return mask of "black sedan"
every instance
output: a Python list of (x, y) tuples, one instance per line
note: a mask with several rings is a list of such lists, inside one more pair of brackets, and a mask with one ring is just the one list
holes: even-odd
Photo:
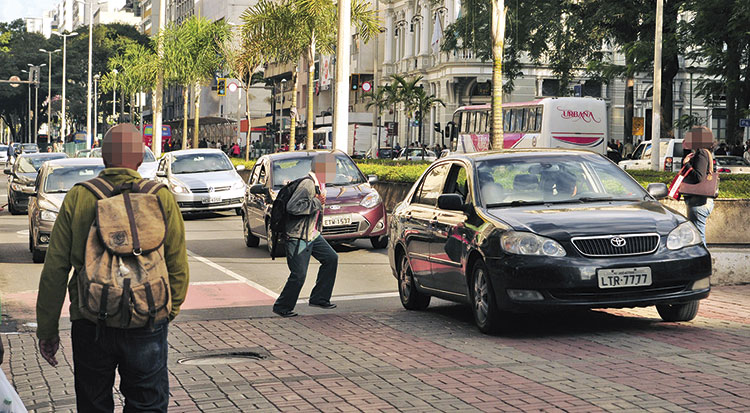
[(9, 175), (8, 180), (8, 209), (11, 214), (22, 214), (27, 212), (29, 197), (34, 195), (35, 189), (35, 183), (38, 171), (44, 162), (55, 159), (59, 159), (68, 157), (65, 153), (21, 153), (15, 163), (4, 170), (5, 174)]
[(430, 166), (395, 210), (389, 222), (389, 257), (404, 308), (417, 310), (427, 308), (431, 296), (471, 304), (475, 320), (481, 331), (490, 332), (507, 327), (508, 314), (514, 311), (533, 309), (641, 307), (655, 305), (662, 319), (669, 321), (688, 321), (696, 316), (700, 299), (706, 298), (710, 292), (711, 258), (696, 228), (681, 215), (662, 206), (657, 200), (667, 195), (666, 184), (651, 184), (646, 191), (627, 174), (603, 156), (585, 151), (557, 150), (526, 150), (457, 155), (441, 159)]

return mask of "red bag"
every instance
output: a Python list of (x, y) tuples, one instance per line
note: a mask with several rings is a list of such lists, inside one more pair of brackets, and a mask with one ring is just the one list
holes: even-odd
[(686, 163), (672, 181), (669, 187), (670, 188), (668, 196), (678, 201), (680, 197), (680, 192), (679, 190), (685, 177), (692, 171), (692, 167)]

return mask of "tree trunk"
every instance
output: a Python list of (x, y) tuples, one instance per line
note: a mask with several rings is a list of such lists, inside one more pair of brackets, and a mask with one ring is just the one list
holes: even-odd
[(183, 99), (183, 130), (182, 149), (188, 149), (188, 118), (189, 102), (188, 98), (189, 86), (184, 84), (182, 89)]
[(503, 149), (503, 123), (502, 102), (503, 98), (502, 79), (502, 68), (506, 14), (507, 10), (504, 4), (504, 0), (492, 0), (492, 43), (493, 61), (492, 84), (492, 117), (491, 140), (491, 148), (495, 150), (499, 150)]
[(308, 56), (308, 88), (307, 111), (307, 125), (306, 148), (307, 150), (314, 148), (313, 139), (314, 113), (314, 109), (313, 105), (314, 99), (314, 89), (315, 67), (314, 61), (316, 46), (315, 32), (313, 30), (311, 44)]
[(296, 66), (292, 74), (293, 78), (292, 80), (293, 84), (293, 93), (291, 101), (290, 114), (290, 126), (289, 147), (289, 151), (295, 151), (296, 131), (296, 125), (297, 103), (298, 77), (297, 73), (298, 69)]
[(727, 119), (726, 140), (729, 145), (740, 144), (742, 139), (741, 130), (738, 125), (739, 120), (737, 103), (738, 99), (738, 93), (741, 87), (740, 78), (740, 57), (742, 49), (736, 40), (730, 40), (727, 44), (727, 50), (726, 54), (727, 58), (726, 87), (726, 109)]
[[(125, 111), (124, 107), (125, 99), (125, 95), (124, 91), (121, 91), (120, 96), (120, 108), (119, 115), (117, 120), (117, 124), (123, 122), (123, 115)], [(67, 128), (66, 126), (66, 130), (70, 130)]]
[(130, 123), (135, 125), (135, 121), (134, 117), (135, 111), (134, 112), (135, 106), (135, 93), (133, 93), (129, 95), (130, 101), (130, 105), (129, 109)]
[(193, 147), (197, 149), (199, 142), (199, 130), (200, 108), (200, 100), (201, 86), (197, 81), (194, 86), (194, 119), (193, 142)]
[(625, 108), (624, 119), (624, 136), (625, 144), (632, 144), (634, 139), (633, 134), (634, 101), (634, 78), (630, 75), (626, 80), (626, 84), (624, 104)]

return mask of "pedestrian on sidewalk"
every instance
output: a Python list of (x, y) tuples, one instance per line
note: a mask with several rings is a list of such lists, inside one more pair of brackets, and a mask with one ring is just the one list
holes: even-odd
[(287, 204), (286, 245), (286, 256), (290, 275), (280, 295), (273, 306), (273, 312), (283, 317), (297, 316), (294, 308), (305, 280), (311, 256), (320, 262), (317, 278), (309, 299), (309, 305), (326, 309), (333, 309), (337, 305), (330, 302), (338, 265), (338, 255), (321, 235), (323, 212), (323, 206), (326, 200), (325, 184), (335, 178), (336, 168), (335, 154), (330, 153), (320, 153), (313, 158), (312, 167), (308, 177), (300, 182)]
[[(718, 174), (714, 171), (713, 158), (711, 152), (713, 145), (713, 135), (710, 129), (702, 126), (695, 126), (687, 133), (683, 143), (684, 148), (692, 151), (683, 160), (683, 165), (689, 165), (692, 169), (679, 188), (686, 204), (687, 217), (697, 228), (705, 246), (705, 238), (707, 220), (713, 209), (714, 205), (713, 199), (718, 191)], [(708, 187), (710, 193), (706, 192)], [(713, 181), (713, 186), (709, 181)]]
[[(169, 189), (143, 180), (136, 170), (143, 160), (144, 146), (138, 129), (133, 124), (119, 124), (110, 129), (102, 140), (102, 152), (105, 168), (97, 181), (99, 191), (96, 195), (91, 186), (75, 185), (65, 197), (53, 229), (40, 281), (37, 302), (37, 334), (41, 356), (52, 366), (58, 365), (56, 354), (60, 345), (59, 320), (67, 286), (70, 299), (70, 314), (76, 400), (78, 412), (113, 412), (114, 406), (112, 390), (117, 369), (120, 375), (120, 390), (125, 399), (124, 411), (143, 411), (166, 412), (169, 398), (167, 324), (176, 317), (186, 296), (189, 278), (183, 218)], [(108, 219), (91, 228), (96, 216), (101, 213), (97, 203), (112, 200), (106, 194), (123, 193), (126, 215), (139, 217), (125, 220), (131, 225), (118, 232), (109, 232), (109, 237), (99, 237), (101, 244), (92, 244), (103, 223), (111, 227), (114, 219)], [(114, 246), (130, 247), (132, 254), (118, 255), (119, 265), (92, 265), (91, 256), (102, 257)], [(140, 230), (145, 214), (149, 214), (151, 224), (162, 228), (158, 235)], [(148, 319), (141, 328), (115, 328), (110, 325), (115, 319), (127, 326), (136, 325), (131, 320)], [(163, 212), (136, 208), (148, 193), (151, 205), (157, 204)], [(148, 315), (134, 314), (128, 307), (147, 303)], [(85, 290), (81, 283), (99, 277), (100, 272), (108, 276), (104, 284), (89, 283)], [(132, 264), (160, 255), (149, 262), (154, 266), (142, 271)], [(157, 238), (164, 242), (153, 251), (146, 248)], [(156, 266), (161, 270), (156, 279), (164, 283), (157, 285), (152, 277)], [(118, 296), (112, 286), (112, 279), (116, 279), (122, 294)], [(130, 195), (137, 187), (140, 198)], [(92, 308), (92, 300), (104, 308)], [(68, 277), (71, 267), (75, 270), (69, 282)], [(106, 269), (102, 271), (91, 271), (92, 267)], [(85, 297), (79, 297), (79, 291), (84, 291)], [(152, 192), (145, 192), (142, 188), (151, 188)], [(142, 283), (147, 275), (148, 286)], [(90, 245), (97, 245), (100, 249), (92, 249)], [(107, 291), (112, 291), (108, 301)]]

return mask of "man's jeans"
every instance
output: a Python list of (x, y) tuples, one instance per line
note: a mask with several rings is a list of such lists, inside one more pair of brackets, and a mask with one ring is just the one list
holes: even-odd
[(75, 387), (78, 412), (114, 412), (113, 391), (116, 368), (120, 375), (120, 390), (125, 399), (124, 412), (167, 412), (169, 396), (169, 385), (167, 365), (167, 334), (168, 328), (166, 322), (157, 324), (153, 330), (147, 327), (135, 329), (120, 329), (105, 327), (100, 333), (99, 340), (95, 341), (97, 326), (88, 320), (74, 320), (71, 331), (73, 351)]
[(274, 311), (284, 312), (293, 310), (298, 299), (300, 292), (305, 280), (311, 256), (321, 263), (318, 273), (316, 282), (308, 302), (318, 304), (329, 303), (331, 296), (337, 271), (338, 255), (323, 237), (320, 235), (310, 242), (298, 239), (289, 239), (286, 243), (286, 251), (287, 263), (291, 273), (280, 295), (273, 306)]
[(706, 244), (705, 237), (706, 222), (714, 207), (714, 202), (713, 198), (706, 198), (706, 203), (703, 205), (692, 206), (688, 204), (687, 207), (687, 217), (697, 228), (702, 238), (704, 245)]

